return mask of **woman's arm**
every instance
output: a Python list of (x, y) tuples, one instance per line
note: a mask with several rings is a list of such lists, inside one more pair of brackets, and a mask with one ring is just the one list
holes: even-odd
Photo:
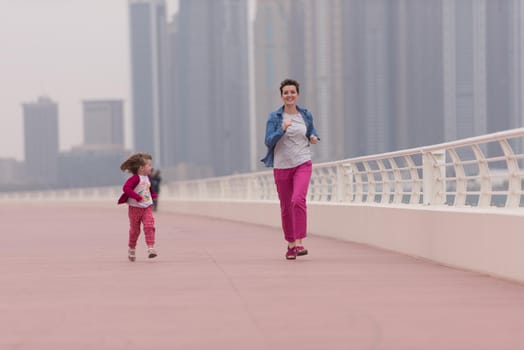
[(281, 122), (278, 117), (274, 116), (275, 115), (270, 115), (267, 120), (266, 127), (265, 143), (268, 148), (271, 148), (275, 146), (279, 139), (283, 136), (284, 132), (282, 128)]
[(319, 140), (320, 142), (320, 137), (319, 137), (314, 125), (313, 118), (313, 116), (311, 112), (308, 111), (306, 112), (308, 123), (309, 121), (308, 130), (306, 137), (311, 141), (311, 136), (315, 136), (318, 143)]

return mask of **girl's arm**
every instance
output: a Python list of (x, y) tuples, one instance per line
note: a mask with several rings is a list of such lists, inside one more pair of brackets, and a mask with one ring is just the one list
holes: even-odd
[(124, 185), (123, 188), (124, 193), (129, 197), (134, 199), (137, 201), (142, 201), (143, 198), (133, 190), (139, 184), (140, 180), (139, 175), (135, 174), (127, 180)]

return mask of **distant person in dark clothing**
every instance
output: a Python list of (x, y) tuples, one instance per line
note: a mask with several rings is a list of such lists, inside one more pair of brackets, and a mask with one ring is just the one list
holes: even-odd
[(160, 170), (156, 169), (150, 177), (152, 189), (156, 192), (157, 196), (153, 201), (153, 211), (157, 211), (158, 203), (158, 196), (160, 192), (160, 184), (162, 180), (160, 173)]

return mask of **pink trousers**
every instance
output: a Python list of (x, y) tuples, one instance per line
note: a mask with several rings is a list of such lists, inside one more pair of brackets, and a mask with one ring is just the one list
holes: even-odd
[(145, 239), (147, 246), (153, 246), (155, 242), (155, 230), (153, 212), (153, 206), (151, 206), (144, 208), (129, 206), (128, 214), (130, 226), (129, 233), (129, 242), (128, 244), (129, 248), (135, 248), (141, 231), (141, 224), (143, 224)]
[(275, 182), (280, 202), (282, 226), (284, 232), (285, 240), (292, 243), (298, 239), (302, 239), (306, 237), (307, 233), (307, 215), (306, 198), (309, 184), (312, 172), (312, 162), (309, 161), (296, 167), (287, 169), (273, 169)]

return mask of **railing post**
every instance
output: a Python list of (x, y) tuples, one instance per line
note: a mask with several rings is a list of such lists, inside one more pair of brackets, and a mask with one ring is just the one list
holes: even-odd
[(445, 203), (445, 150), (436, 150), (438, 151), (426, 152), (423, 153), (423, 203), (426, 205), (439, 205)]
[(336, 200), (337, 202), (341, 202), (344, 200), (345, 196), (345, 181), (344, 166), (341, 164), (337, 164), (336, 167)]

